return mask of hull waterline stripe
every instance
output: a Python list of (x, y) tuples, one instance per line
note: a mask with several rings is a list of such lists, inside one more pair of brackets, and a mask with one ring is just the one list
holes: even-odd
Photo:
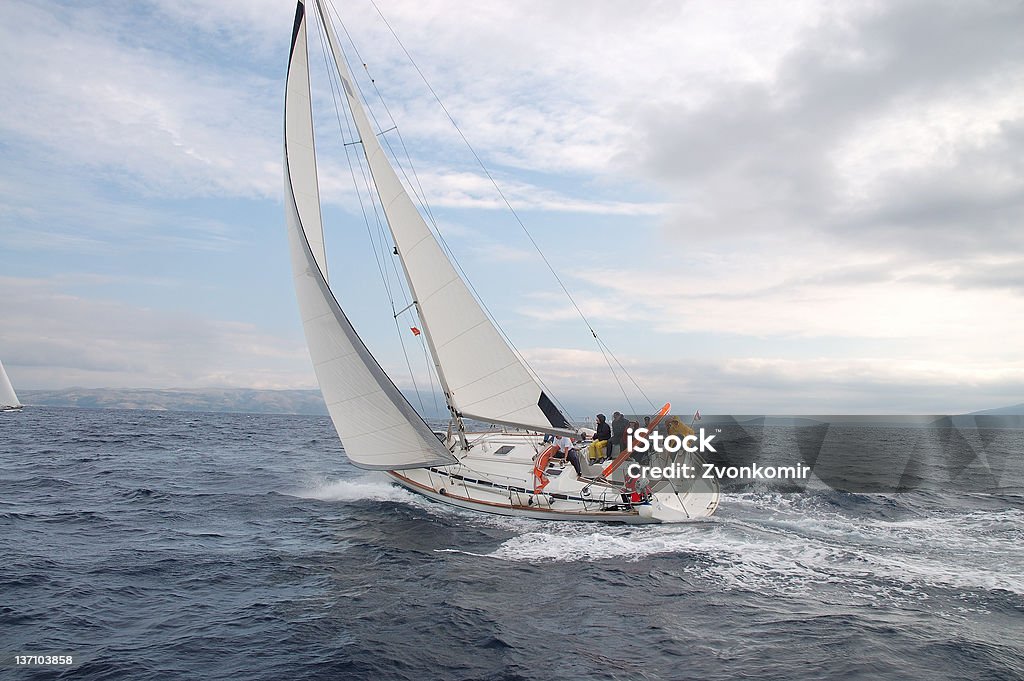
[[(596, 499), (581, 497), (574, 497), (566, 494), (542, 492), (538, 494), (531, 489), (479, 480), (443, 471), (434, 467), (430, 467), (425, 470), (451, 479), (495, 489), (527, 494), (533, 497), (547, 496), (553, 499), (605, 506), (611, 505)], [(538, 506), (527, 506), (512, 504), (508, 505), (474, 499), (469, 497), (463, 497), (446, 492), (441, 496), (448, 496), (469, 502), (490, 505), (505, 508), (513, 508), (548, 511), (555, 513), (576, 513), (569, 511), (559, 511), (551, 509), (545, 509)], [(637, 514), (632, 503), (622, 502), (614, 505), (627, 507), (631, 510), (607, 509), (588, 510), (587, 513), (604, 513), (624, 515), (633, 515)], [(437, 494), (441, 492), (398, 473), (394, 471), (388, 471), (389, 474), (411, 484)]]
[(447, 491), (443, 493), (430, 487), (406, 477), (395, 471), (388, 471), (388, 474), (400, 479), (402, 483), (416, 487), (439, 496), (455, 499), (473, 504), (485, 505), (505, 509), (514, 509), (535, 512), (541, 512), (562, 515), (589, 515), (600, 514), (608, 516), (631, 517), (640, 515), (635, 511), (596, 510), (574, 511), (563, 511), (537, 506), (526, 506), (519, 504), (503, 504), (479, 500), (454, 494)]

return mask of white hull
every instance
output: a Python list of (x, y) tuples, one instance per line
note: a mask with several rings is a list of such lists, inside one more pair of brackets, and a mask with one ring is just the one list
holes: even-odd
[(593, 521), (635, 524), (688, 522), (711, 516), (718, 507), (719, 491), (717, 482), (700, 479), (682, 482), (655, 493), (646, 501), (631, 501), (629, 495), (623, 496), (621, 472), (617, 481), (595, 481), (602, 468), (598, 465), (590, 466), (579, 479), (570, 464), (552, 463), (546, 471), (549, 482), (539, 492), (534, 466), (535, 459), (546, 446), (537, 434), (492, 432), (470, 435), (471, 450), (457, 465), (389, 471), (389, 475), (403, 487), (433, 500), (462, 508), (502, 515), (551, 520)]

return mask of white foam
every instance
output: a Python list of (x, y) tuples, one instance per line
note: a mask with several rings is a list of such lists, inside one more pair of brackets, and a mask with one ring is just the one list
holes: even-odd
[(387, 501), (418, 504), (423, 498), (394, 484), (383, 474), (370, 473), (354, 479), (325, 479), (313, 482), (310, 486), (288, 493), (292, 496), (327, 501), (343, 501), (347, 502), (368, 500), (373, 501)]
[(495, 558), (528, 562), (563, 561), (595, 561), (614, 558), (634, 561), (652, 555), (670, 553), (703, 552), (707, 548), (699, 538), (702, 533), (685, 531), (697, 529), (690, 526), (683, 528), (610, 527), (602, 525), (575, 525), (546, 523), (544, 530), (525, 532), (506, 541), (488, 556)]
[(745, 493), (722, 500), (725, 513), (708, 521), (682, 525), (630, 526), (545, 521), (483, 514), (435, 503), (393, 484), (384, 474), (372, 473), (351, 479), (319, 480), (293, 495), (327, 501), (388, 501), (411, 504), (435, 514), (454, 517), (458, 523), (496, 528), (513, 535), (487, 554), (470, 553), (454, 547), (438, 551), (461, 553), (497, 560), (534, 563), (553, 562), (637, 561), (662, 554), (692, 558), (692, 570), (728, 588), (802, 592), (817, 585), (838, 585), (859, 600), (927, 598), (922, 589), (931, 586), (986, 590), (1001, 589), (1024, 595), (1024, 570), (1018, 548), (1024, 539), (1024, 512), (1012, 509), (1000, 512), (964, 512), (901, 520), (856, 517), (813, 495), (785, 495), (768, 492)]
[(546, 523), (525, 527), (488, 554), (487, 558), (528, 563), (616, 560), (637, 561), (657, 554), (694, 557), (692, 569), (729, 588), (767, 590), (798, 593), (817, 585), (838, 585), (857, 600), (927, 598), (923, 588), (937, 586), (964, 589), (1005, 590), (1024, 595), (1024, 571), (1018, 549), (1024, 529), (1024, 514), (1012, 509), (1002, 513), (974, 512), (900, 521), (855, 518), (837, 513), (794, 509), (793, 499), (787, 499), (773, 511), (750, 518), (720, 518), (688, 525), (633, 527)]

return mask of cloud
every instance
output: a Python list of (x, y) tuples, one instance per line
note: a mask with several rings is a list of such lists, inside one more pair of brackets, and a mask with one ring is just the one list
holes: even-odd
[[(820, 10), (812, 3), (766, 3), (744, 8), (711, 2), (645, 4), (642, 11), (616, 3), (512, 3), (462, 12), (457, 4), (396, 2), (381, 5), (390, 21), (470, 140), (495, 162), (532, 171), (601, 173), (612, 168), (614, 159), (632, 144), (632, 112), (645, 101), (701, 99), (723, 79), (764, 79), (785, 50), (788, 37), (812, 21)], [(401, 53), (371, 11), (361, 12), (356, 2), (344, 11), (360, 29), (362, 55), (385, 93), (416, 92), (424, 96), (398, 98), (395, 116), (408, 134), (426, 139), (455, 139), (443, 115), (434, 115), (431, 95), (408, 67), (401, 68)]]
[[(651, 329), (649, 344), (671, 337), (688, 357), (711, 353), (717, 370), (696, 370), (705, 386), (728, 386), (736, 395), (770, 399), (767, 386), (775, 386), (788, 408), (801, 400), (796, 384), (849, 404), (852, 395), (907, 395), (904, 405), (941, 403), (927, 394), (970, 396), (982, 385), (997, 386), (988, 397), (1019, 396), (1023, 307), (1018, 273), (1024, 251), (1024, 163), (1024, 44), (1013, 38), (1024, 26), (1020, 5), (988, 4), (967, 10), (956, 4), (903, 3), (870, 7), (842, 16), (822, 15), (761, 78), (733, 77), (700, 98), (665, 98), (638, 104), (633, 118), (644, 139), (615, 160), (663, 186), (675, 204), (664, 219), (660, 242), (625, 266), (591, 267), (574, 272), (576, 297), (588, 316), (613, 329), (623, 325)], [(568, 305), (547, 300), (520, 310), (531, 316), (568, 319), (575, 315)], [(795, 360), (780, 348), (780, 338), (793, 342), (805, 358)]]
[(633, 410), (639, 413), (652, 413), (666, 401), (672, 402), (674, 413), (691, 413), (698, 408), (707, 413), (807, 413), (960, 413), (1018, 400), (1024, 379), (1024, 360), (1008, 365), (1001, 362), (979, 360), (969, 365), (956, 365), (940, 361), (858, 357), (782, 359), (771, 357), (739, 357), (723, 360), (679, 358), (648, 359), (622, 358), (627, 371), (638, 382), (654, 407), (617, 366), (616, 373), (626, 392), (626, 397), (600, 352), (557, 348), (533, 349), (526, 354), (532, 366), (546, 378), (557, 398), (571, 405), (577, 417), (590, 411)]
[(602, 314), (601, 309), (622, 310), (635, 322), (663, 332), (701, 331), (745, 335), (753, 339), (769, 336), (816, 338), (900, 339), (916, 343), (916, 352), (940, 355), (954, 348), (965, 354), (998, 348), (1007, 358), (1020, 355), (1013, 339), (1024, 337), (1024, 300), (1019, 294), (1013, 262), (978, 273), (972, 268), (953, 270), (896, 261), (857, 262), (821, 260), (813, 250), (790, 255), (784, 267), (770, 260), (760, 262), (757, 254), (736, 258), (711, 271), (696, 267), (690, 272), (656, 268), (618, 277), (582, 270), (576, 274), (582, 281), (611, 291), (612, 298), (589, 297), (594, 302), (588, 314)]
[[(725, 410), (740, 402), (756, 412), (782, 395), (795, 406), (812, 394), (855, 405), (883, 394), (894, 405), (999, 396), (1019, 383), (1024, 231), (1024, 47), (1020, 4), (894, 3), (650, 3), (641, 10), (616, 2), (494, 3), (468, 11), (459, 3), (392, 0), (380, 6), (516, 209), (536, 211), (541, 224), (579, 237), (550, 252), (574, 254), (559, 270), (587, 314), (628, 358), (681, 355), (690, 361), (623, 361), (664, 392), (719, 393)], [(2, 236), (7, 253), (56, 252), (67, 261), (34, 260), (34, 279), (9, 279), (34, 306), (8, 300), (3, 337), (23, 363), (14, 369), (62, 365), (62, 380), (97, 385), (307, 385), (310, 376), (295, 324), (277, 333), (237, 321), (226, 303), (220, 320), (112, 300), (67, 296), (52, 268), (73, 272), (89, 268), (70, 256), (152, 249), (232, 249), (255, 234), (236, 217), (209, 216), (195, 199), (246, 199), (249, 213), (272, 209), (281, 189), (280, 108), (291, 5), (267, 0), (159, 1), (116, 12), (95, 5), (51, 7), (11, 1), (0, 6), (0, 52), (8, 65), (0, 79), (10, 98), (0, 113)], [(494, 226), (465, 228), (474, 212), (504, 207), (369, 3), (340, 5), (365, 62), (398, 122), (431, 205), (444, 210), (441, 228), (479, 261), (510, 264), (502, 289), (528, 288), (526, 254)], [(600, 357), (534, 350), (553, 381), (615, 395)], [(564, 299), (515, 293), (527, 330), (542, 319), (546, 345), (575, 313)], [(341, 148), (320, 156), (324, 202), (359, 211)], [(317, 84), (318, 140), (341, 145), (329, 90)], [(359, 73), (381, 125), (391, 120)], [(162, 277), (214, 276), (160, 268)]]
[(452, 208), (493, 209), (506, 210), (505, 199), (515, 210), (528, 210), (590, 214), (636, 216), (659, 215), (667, 212), (668, 204), (653, 202), (633, 202), (570, 197), (555, 191), (509, 177), (499, 178), (500, 195), (493, 182), (482, 174), (450, 171), (437, 171), (418, 174), (429, 203), (433, 206)]
[(245, 227), (201, 213), (186, 210), (179, 206), (164, 206), (159, 211), (142, 199), (112, 192), (100, 182), (78, 176), (71, 170), (53, 168), (27, 160), (20, 163), (16, 174), (0, 175), (0, 245), (13, 252), (46, 252), (108, 257), (122, 253), (192, 251), (225, 251), (236, 248), (244, 236)]
[(88, 8), (58, 7), (5, 3), (0, 30), (0, 52), (8, 65), (0, 81), (11, 95), (0, 113), (0, 129), (6, 139), (17, 141), (20, 154), (45, 154), (46, 162), (58, 167), (75, 167), (100, 178), (111, 179), (142, 195), (177, 196), (237, 195), (259, 197), (278, 196), (281, 173), (276, 145), (279, 123), (266, 103), (269, 93), (279, 100), (275, 83), (250, 71), (212, 70), (200, 61), (190, 59), (182, 33), (163, 32), (165, 51), (133, 39), (131, 23), (118, 23), (117, 13), (95, 13)]
[(35, 279), (0, 277), (0, 287), (18, 294), (0, 297), (0, 316), (6, 321), (0, 332), (0, 344), (8, 370), (26, 388), (61, 388), (71, 386), (112, 387), (220, 387), (307, 388), (315, 385), (305, 346), (301, 338), (276, 336), (245, 323), (210, 319), (185, 311), (154, 310), (112, 300), (79, 297), (65, 293), (55, 282)]
[(697, 238), (710, 232), (753, 237), (767, 233), (802, 238), (809, 234), (842, 238), (845, 248), (879, 251), (923, 260), (996, 253), (1024, 247), (1019, 225), (1024, 205), (1024, 135), (1024, 45), (1014, 37), (1024, 30), (1024, 9), (1012, 3), (991, 3), (967, 8), (956, 3), (913, 3), (883, 5), (860, 17), (830, 18), (803, 34), (769, 82), (729, 82), (699, 107), (666, 101), (640, 107), (637, 117), (647, 139), (623, 163), (635, 163), (679, 198), (682, 207), (665, 228)]

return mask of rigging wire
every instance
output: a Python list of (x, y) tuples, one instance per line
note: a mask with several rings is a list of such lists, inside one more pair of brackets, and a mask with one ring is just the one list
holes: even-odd
[[(404, 312), (413, 307), (415, 301), (411, 301), (411, 293), (407, 291), (405, 279), (399, 271), (392, 254), (394, 246), (385, 234), (386, 213), (382, 219), (383, 205), (379, 204), (379, 197), (373, 189), (375, 183), (369, 170), (363, 163), (365, 150), (363, 155), (355, 153), (371, 204), (373, 207), (381, 251), (384, 260), (390, 262), (392, 271), (395, 277), (395, 288), (401, 291), (405, 305), (400, 312), (395, 312), (394, 299), (389, 297), (393, 314), (395, 318), (400, 340), (402, 344), (403, 353), (406, 352), (403, 333), (400, 328), (397, 318)], [(435, 414), (443, 413), (439, 404), (438, 395), (440, 386), (435, 383), (435, 377), (432, 368), (433, 363), (429, 357), (425, 340), (420, 336), (419, 342), (424, 358), (426, 369)], [(332, 79), (332, 87), (337, 84), (339, 96), (340, 98), (341, 86), (337, 82), (338, 74), (329, 68), (329, 74)], [(348, 114), (345, 118), (351, 140), (357, 138), (353, 131)], [(423, 325), (421, 321), (417, 321), (418, 317), (417, 313), (411, 311), (410, 315), (413, 321), (413, 327), (417, 324)], [(360, 139), (346, 146), (346, 153), (352, 144), (362, 144), (362, 140)], [(331, 5), (339, 23), (342, 23), (336, 9)], [(348, 58), (344, 51), (340, 50), (342, 56), (348, 64)], [(382, 272), (382, 274), (387, 288), (387, 276)], [(336, 111), (340, 111), (339, 105), (335, 99)], [(328, 46), (324, 45), (325, 59)], [(351, 38), (345, 29), (346, 35), (351, 43)], [(419, 392), (415, 384), (415, 378), (413, 377), (414, 388)], [(358, 90), (359, 86), (358, 80), (355, 84)], [(409, 363), (408, 356), (406, 356), (407, 366)], [(351, 66), (349, 62), (349, 70), (352, 71)], [(413, 372), (410, 366), (410, 375)], [(351, 157), (349, 163), (351, 169)], [(387, 248), (384, 244), (390, 244)], [(421, 398), (421, 409), (423, 407)], [(371, 241), (374, 239), (371, 234)]]
[[(404, 358), (409, 371), (412, 384), (422, 411), (426, 411), (423, 402), (422, 395), (418, 387), (405, 344), (404, 338), (395, 311), (395, 306), (393, 294), (386, 277), (380, 255), (377, 250), (363, 200), (362, 194), (359, 190), (349, 149), (350, 144), (344, 146), (349, 167), (363, 219), (377, 266), (391, 307)], [(338, 101), (341, 89), (336, 80), (336, 75), (331, 68), (328, 62), (327, 47), (324, 34), (319, 22), (314, 21), (320, 42), (339, 128), (339, 132), (345, 139), (345, 131), (342, 127), (342, 116)], [(358, 153), (354, 153), (367, 189), (378, 225), (381, 220), (367, 180), (366, 173)], [(344, 122), (349, 134), (349, 139), (354, 139), (350, 122), (346, 115)], [(435, 397), (435, 411), (437, 406)]]
[[(326, 0), (368, 77), (378, 98), (392, 124), (386, 131), (377, 120), (373, 111), (368, 108), (381, 137), (433, 226), (440, 242), (447, 254), (453, 261), (480, 305), (515, 353), (548, 394), (564, 413), (569, 414), (568, 410), (554, 397), (553, 393), (505, 331), (481, 297), (456, 256), (445, 239), (434, 216), (402, 135), (391, 112), (367, 66), (332, 1)], [(507, 197), (420, 68), (374, 0), (369, 1), (404, 53), (431, 94), (460, 136), (463, 142), (514, 218), (592, 335), (631, 411), (637, 414), (609, 356), (652, 408), (657, 408), (632, 375), (598, 334)], [(386, 134), (395, 130), (413, 177), (410, 177)]]
[[(374, 123), (382, 132), (378, 133), (414, 194), (433, 226), (442, 248), (459, 272), (480, 306), (515, 354), (549, 397), (568, 418), (573, 420), (569, 410), (557, 398), (551, 389), (515, 344), (486, 304), (466, 272), (458, 258), (445, 239), (433, 214), (403, 138), (395, 120), (360, 53), (333, 3), (328, 0), (329, 5), (371, 82), (378, 99), (385, 110), (392, 124), (390, 128), (384, 129), (371, 108), (366, 108)], [(395, 131), (399, 138), (411, 172), (414, 177), (411, 178), (385, 132)], [(362, 96), (362, 88), (357, 80), (356, 87)], [(427, 348), (424, 343), (424, 354)]]
[[(375, 113), (367, 106), (367, 110), (377, 127), (383, 131), (379, 134), (414, 195), (424, 210), (444, 251), (456, 267), (480, 306), (515, 354), (542, 388), (548, 396), (569, 419), (573, 420), (570, 412), (557, 398), (555, 394), (518, 348), (487, 305), (446, 240), (434, 216), (404, 140), (396, 121), (385, 100), (360, 53), (345, 24), (331, 1), (327, 0), (364, 70), (369, 78), (378, 99), (392, 123), (391, 127), (385, 130), (376, 117)], [(399, 155), (392, 146), (389, 137), (384, 133), (396, 131), (413, 177), (409, 177)], [(356, 86), (362, 96), (362, 87), (356, 81)]]
[[(369, 1), (410, 62), (423, 82), (456, 130), (474, 158), (543, 261), (554, 278), (596, 341), (600, 349), (603, 344), (602, 353), (606, 349), (624, 373), (652, 407), (657, 407), (639, 386), (632, 376), (618, 360), (607, 345), (598, 336), (595, 330), (559, 275), (535, 240), (533, 236), (459, 126), (416, 62), (374, 0)], [(623, 388), (623, 393), (628, 404), (629, 398)]]
[(637, 414), (624, 388), (607, 355), (599, 342), (598, 347), (601, 351), (606, 363), (608, 366), (613, 377), (618, 385), (620, 390), (623, 394), (631, 413)]
[[(604, 343), (603, 339), (597, 338), (598, 345), (608, 352), (611, 357), (633, 384), (646, 401), (654, 408), (656, 409), (657, 405), (650, 399), (646, 393), (624, 366), (621, 363), (608, 346)], [(627, 402), (629, 402), (628, 397), (626, 397)], [(631, 404), (630, 406), (631, 410), (633, 408)], [(640, 412), (633, 412), (637, 414)]]

